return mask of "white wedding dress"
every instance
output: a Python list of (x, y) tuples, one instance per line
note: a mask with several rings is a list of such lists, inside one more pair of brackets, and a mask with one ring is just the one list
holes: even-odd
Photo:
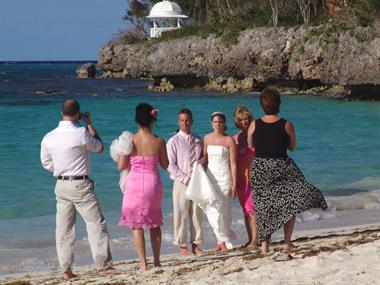
[(185, 194), (187, 198), (196, 202), (206, 215), (211, 226), (216, 236), (218, 243), (225, 242), (227, 248), (231, 250), (232, 246), (231, 240), (236, 239), (236, 235), (231, 229), (232, 218), (231, 213), (231, 199), (228, 195), (232, 186), (232, 180), (229, 161), (229, 151), (226, 147), (214, 145), (207, 146), (208, 162), (208, 167), (206, 171), (204, 171), (203, 167), (196, 163), (194, 166), (192, 176)]
[[(133, 148), (133, 133), (132, 133), (128, 131), (124, 131), (117, 139), (113, 140), (110, 146), (110, 155), (115, 162), (117, 163), (120, 155), (128, 155), (132, 152)], [(126, 178), (128, 173), (128, 169), (123, 169), (120, 173), (119, 185), (122, 192), (124, 193), (125, 186), (126, 182)]]

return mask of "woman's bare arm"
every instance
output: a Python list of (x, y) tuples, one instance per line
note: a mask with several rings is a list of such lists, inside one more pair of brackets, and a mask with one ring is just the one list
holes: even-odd
[(166, 147), (165, 141), (162, 139), (160, 139), (160, 149), (159, 158), (160, 166), (165, 169), (167, 169), (169, 165), (169, 162)]
[(208, 142), (208, 135), (205, 135), (203, 142), (204, 143), (203, 146), (203, 154), (201, 158), (197, 161), (198, 163), (203, 165), (207, 164), (208, 160), (207, 150)]
[(296, 147), (296, 136), (295, 129), (290, 121), (287, 121), (285, 125), (285, 130), (286, 132), (289, 136), (289, 141), (288, 148), (290, 151), (294, 151)]
[(253, 148), (254, 146), (253, 135), (255, 128), (255, 121), (253, 120), (250, 125), (247, 133), (247, 143), (249, 147)]
[(237, 185), (237, 162), (236, 164), (237, 158), (237, 146), (233, 138), (231, 137), (229, 137), (229, 141), (230, 159), (230, 163), (232, 178), (232, 184), (231, 195), (233, 199), (236, 195)]
[(130, 156), (120, 155), (118, 159), (118, 163), (117, 167), (120, 171), (125, 169), (129, 169), (130, 167)]

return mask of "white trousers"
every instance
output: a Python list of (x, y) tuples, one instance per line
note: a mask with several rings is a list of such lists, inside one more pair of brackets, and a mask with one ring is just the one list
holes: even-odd
[[(173, 209), (174, 231), (174, 244), (183, 247), (187, 246), (187, 243), (197, 244), (197, 245), (202, 243), (202, 230), (201, 225), (203, 214), (203, 212), (199, 206), (191, 200), (185, 199), (185, 193), (187, 186), (177, 181), (174, 181), (173, 190)], [(188, 239), (188, 232), (190, 229), (190, 239)]]
[(97, 269), (106, 269), (112, 266), (112, 258), (109, 246), (109, 236), (105, 220), (100, 208), (94, 189), (94, 181), (87, 179), (85, 180), (57, 180), (55, 191), (57, 204), (56, 205), (56, 248), (60, 265), (63, 271), (71, 271), (73, 266), (74, 260), (75, 229), (76, 217), (76, 210), (81, 215), (86, 224), (88, 239), (95, 264)]

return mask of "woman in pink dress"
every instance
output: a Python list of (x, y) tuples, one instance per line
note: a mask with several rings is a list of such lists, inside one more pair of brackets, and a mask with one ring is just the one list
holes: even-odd
[(160, 267), (161, 228), (162, 222), (162, 212), (161, 208), (163, 192), (158, 168), (158, 164), (166, 170), (169, 164), (164, 140), (154, 135), (151, 131), (157, 116), (158, 110), (146, 103), (140, 103), (136, 108), (135, 120), (139, 127), (138, 131), (132, 137), (133, 149), (130, 155), (126, 156), (120, 155), (118, 162), (118, 170), (130, 169), (126, 181), (122, 209), (122, 216), (119, 225), (132, 229), (135, 246), (141, 265), (141, 271), (147, 270), (147, 265), (144, 232), (144, 229), (149, 229), (155, 267)]
[(237, 157), (237, 195), (242, 208), (243, 209), (245, 224), (248, 236), (248, 241), (243, 247), (257, 248), (257, 231), (255, 210), (252, 195), (249, 178), (249, 168), (252, 160), (255, 154), (255, 150), (247, 145), (247, 132), (251, 122), (255, 119), (249, 109), (243, 106), (239, 106), (235, 109), (234, 118), (235, 125), (240, 131), (239, 133), (233, 136), (238, 148)]

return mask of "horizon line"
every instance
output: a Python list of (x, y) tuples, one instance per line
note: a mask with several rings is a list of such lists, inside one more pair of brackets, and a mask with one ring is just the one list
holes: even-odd
[(23, 63), (27, 63), (25, 64), (32, 63), (72, 63), (78, 63), (89, 62), (93, 63), (98, 61), (95, 59), (91, 60), (0, 60), (0, 64), (8, 64)]

